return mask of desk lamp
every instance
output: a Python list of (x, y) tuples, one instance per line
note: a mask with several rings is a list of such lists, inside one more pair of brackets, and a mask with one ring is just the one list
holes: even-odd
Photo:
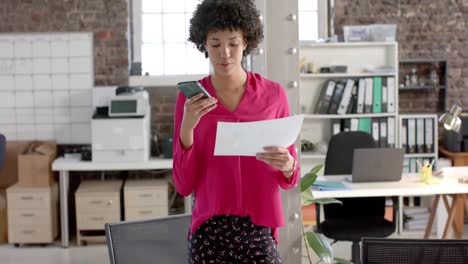
[(439, 122), (443, 124), (445, 129), (454, 131), (455, 132), (459, 132), (461, 127), (461, 120), (459, 117), (462, 111), (462, 108), (456, 105), (453, 105), (449, 113), (445, 113), (439, 118)]

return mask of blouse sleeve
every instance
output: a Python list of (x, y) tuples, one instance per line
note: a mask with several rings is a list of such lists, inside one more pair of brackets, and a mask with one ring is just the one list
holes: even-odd
[(177, 191), (180, 195), (187, 196), (191, 194), (193, 190), (195, 179), (196, 172), (195, 151), (195, 143), (188, 149), (184, 149), (181, 142), (180, 137), (180, 129), (184, 111), (185, 98), (183, 94), (179, 92), (177, 97), (175, 110), (174, 123), (173, 148), (173, 180)]
[[(290, 189), (294, 187), (297, 183), (299, 178), (299, 162), (296, 162), (295, 170), (294, 170), (293, 174), (289, 179), (284, 176), (283, 172), (278, 170), (277, 175), (277, 179), (279, 184), (281, 188), (286, 189)], [(290, 117), (290, 112), (287, 94), (282, 86), (278, 84), (279, 97), (279, 106), (277, 116), (277, 118)], [(288, 147), (289, 152), (293, 158), (297, 161), (297, 157), (296, 148), (294, 144)]]

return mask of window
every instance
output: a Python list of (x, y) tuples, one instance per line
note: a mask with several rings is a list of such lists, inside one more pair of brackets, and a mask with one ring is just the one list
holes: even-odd
[(323, 38), (327, 37), (327, 0), (298, 0), (299, 18), (299, 39), (301, 42), (314, 41)]
[[(132, 31), (133, 47), (132, 62), (141, 62), (141, 74), (155, 76), (205, 75), (209, 73), (209, 62), (200, 51), (196, 49), (193, 43), (187, 41), (190, 20), (199, 0), (132, 0)], [(311, 41), (327, 37), (327, 0), (298, 0), (299, 14), (299, 38), (301, 42)]]
[(134, 52), (134, 61), (140, 61), (142, 65), (142, 75), (154, 75), (158, 76), (173, 75), (207, 74), (209, 71), (209, 62), (200, 51), (198, 51), (192, 43), (187, 41), (190, 19), (199, 0), (133, 0), (133, 18), (134, 32), (133, 36)]

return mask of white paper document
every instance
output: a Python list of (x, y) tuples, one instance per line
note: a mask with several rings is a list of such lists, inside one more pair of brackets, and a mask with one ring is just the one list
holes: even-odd
[(296, 115), (290, 117), (270, 120), (250, 122), (235, 123), (229, 122), (218, 122), (217, 126), (217, 130), (214, 156), (254, 156), (259, 152), (264, 152), (263, 147), (268, 146), (275, 146), (288, 147), (294, 143), (299, 134), (304, 119), (304, 115)]

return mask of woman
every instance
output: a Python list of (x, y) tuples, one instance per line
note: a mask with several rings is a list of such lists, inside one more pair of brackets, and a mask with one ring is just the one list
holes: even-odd
[(252, 72), (246, 72), (241, 65), (242, 55), (248, 55), (264, 37), (258, 11), (250, 0), (205, 0), (198, 5), (190, 22), (190, 32), (189, 41), (193, 42), (200, 51), (205, 53), (213, 67), (213, 73), (199, 81), (213, 97), (209, 98), (202, 98), (202, 94), (186, 99), (182, 93), (178, 94), (175, 112), (173, 177), (177, 191), (184, 196), (194, 193), (195, 199), (192, 216), (189, 240), (189, 263), (281, 263), (276, 246), (278, 239), (277, 228), (284, 225), (279, 187), (286, 189), (294, 187), (298, 180), (298, 170), (294, 145), (288, 147), (268, 146), (254, 157), (242, 156), (214, 156), (217, 122), (243, 122), (265, 120), (290, 116), (286, 93), (280, 85)]

